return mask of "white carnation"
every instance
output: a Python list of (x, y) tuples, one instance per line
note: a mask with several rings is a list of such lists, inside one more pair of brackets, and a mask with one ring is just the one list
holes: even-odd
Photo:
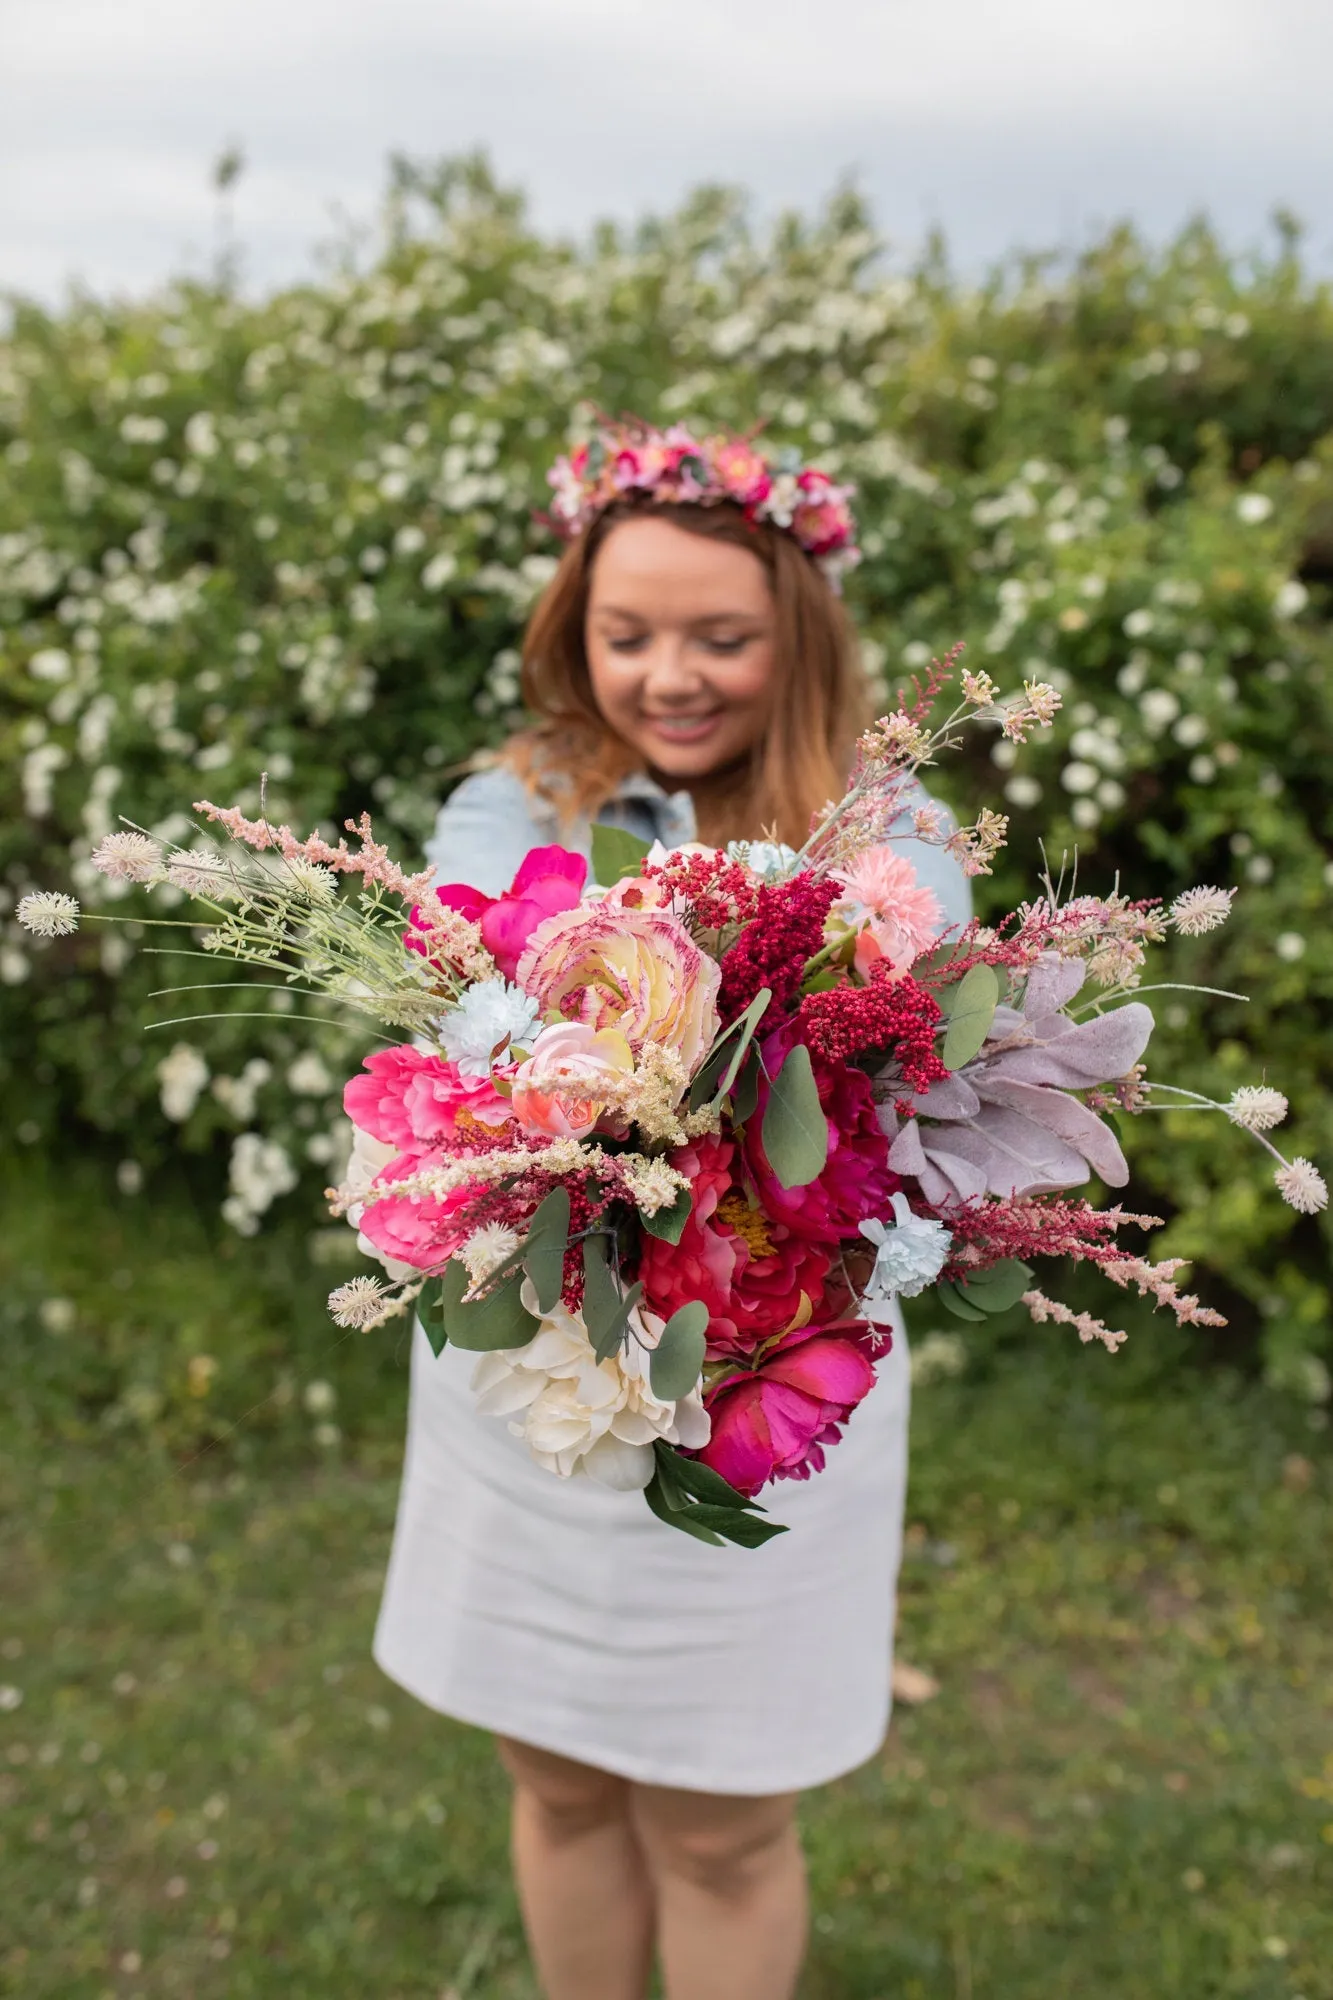
[(916, 1296), (934, 1281), (947, 1261), (952, 1234), (942, 1223), (913, 1215), (905, 1196), (898, 1191), (890, 1197), (895, 1220), (891, 1225), (875, 1218), (861, 1222), (859, 1233), (877, 1246), (876, 1262), (860, 1310), (872, 1323), (881, 1324), (892, 1319), (895, 1298)]
[(506, 1057), (510, 1044), (527, 1045), (536, 1031), (539, 1018), (538, 1003), (518, 987), (499, 977), (471, 985), (441, 1020), (441, 1037), (446, 1054), (464, 1076), (488, 1078), (494, 1063)]

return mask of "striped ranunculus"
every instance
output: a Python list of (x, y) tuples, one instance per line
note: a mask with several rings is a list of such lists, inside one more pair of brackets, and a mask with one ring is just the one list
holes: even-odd
[(696, 945), (681, 922), (667, 911), (594, 905), (561, 911), (547, 918), (532, 934), (517, 968), (518, 983), (537, 1000), (549, 1018), (580, 1022), (597, 1029), (618, 1028), (636, 1051), (648, 1042), (676, 1052), (693, 1074), (717, 1031), (719, 966)]

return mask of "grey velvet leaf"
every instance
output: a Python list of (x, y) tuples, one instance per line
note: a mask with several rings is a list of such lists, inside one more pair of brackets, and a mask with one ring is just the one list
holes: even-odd
[(1023, 1012), (1031, 1020), (1064, 1009), (1084, 984), (1085, 970), (1081, 960), (1048, 952), (1042, 954), (1029, 973), (1023, 1000)]

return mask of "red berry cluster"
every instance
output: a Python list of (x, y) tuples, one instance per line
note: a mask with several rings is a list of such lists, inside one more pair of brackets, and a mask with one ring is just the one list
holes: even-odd
[(757, 891), (755, 916), (723, 958), (719, 1007), (724, 1024), (739, 1016), (763, 987), (772, 991), (773, 1018), (786, 1011), (797, 999), (806, 961), (821, 949), (827, 911), (843, 892), (841, 885), (831, 878), (800, 874), (785, 882), (763, 886)]
[(942, 1015), (934, 997), (907, 974), (896, 978), (883, 960), (872, 967), (869, 984), (859, 988), (848, 985), (809, 995), (802, 1001), (797, 1018), (797, 1032), (813, 1052), (835, 1062), (845, 1062), (871, 1051), (893, 1057), (911, 1088), (921, 1093), (950, 1073), (934, 1050), (935, 1030)]
[(727, 861), (720, 853), (674, 854), (662, 863), (649, 863), (640, 870), (644, 879), (658, 881), (676, 900), (688, 904), (693, 919), (701, 929), (718, 930), (732, 924), (749, 922), (755, 915), (759, 890), (755, 880), (742, 865)]

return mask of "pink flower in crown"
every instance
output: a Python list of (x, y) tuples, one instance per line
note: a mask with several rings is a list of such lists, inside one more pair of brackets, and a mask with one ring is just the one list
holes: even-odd
[(498, 1126), (512, 1118), (511, 1108), (486, 1078), (464, 1078), (451, 1062), (405, 1046), (375, 1052), (364, 1060), (365, 1075), (352, 1077), (344, 1088), (344, 1108), (353, 1125), (404, 1154), (416, 1155), (448, 1138), (468, 1123)]
[(814, 468), (807, 468), (798, 475), (796, 482), (800, 495), (792, 515), (792, 531), (811, 555), (821, 555), (838, 550), (851, 540), (853, 521), (848, 503), (851, 489), (835, 486), (826, 474)]
[(712, 451), (712, 466), (714, 475), (729, 496), (743, 506), (751, 507), (760, 505), (768, 496), (772, 488), (772, 478), (767, 460), (745, 439), (725, 440)]
[[(601, 1082), (612, 1088), (634, 1072), (634, 1053), (626, 1036), (616, 1029), (596, 1029), (583, 1023), (562, 1021), (544, 1028), (536, 1038), (530, 1058), (521, 1064), (513, 1078), (512, 1108), (523, 1132), (553, 1138), (581, 1138), (590, 1133), (607, 1108), (606, 1100), (587, 1093)], [(581, 1086), (575, 1094), (567, 1087), (571, 1085)]]
[(836, 873), (845, 893), (830, 909), (824, 931), (829, 941), (856, 932), (855, 965), (862, 977), (868, 979), (871, 965), (885, 958), (896, 973), (904, 972), (930, 947), (943, 924), (945, 914), (933, 890), (919, 884), (913, 864), (885, 843), (859, 854), (848, 867)]
[[(465, 884), (450, 884), (436, 888), (437, 900), (479, 924), (484, 944), (507, 979), (514, 980), (518, 961), (533, 931), (551, 914), (577, 906), (587, 876), (586, 858), (556, 844), (529, 850), (508, 890), (501, 897), (491, 898)], [(425, 947), (408, 933), (404, 941), (409, 949), (422, 952)], [(415, 908), (409, 920), (415, 929), (425, 928)]]

